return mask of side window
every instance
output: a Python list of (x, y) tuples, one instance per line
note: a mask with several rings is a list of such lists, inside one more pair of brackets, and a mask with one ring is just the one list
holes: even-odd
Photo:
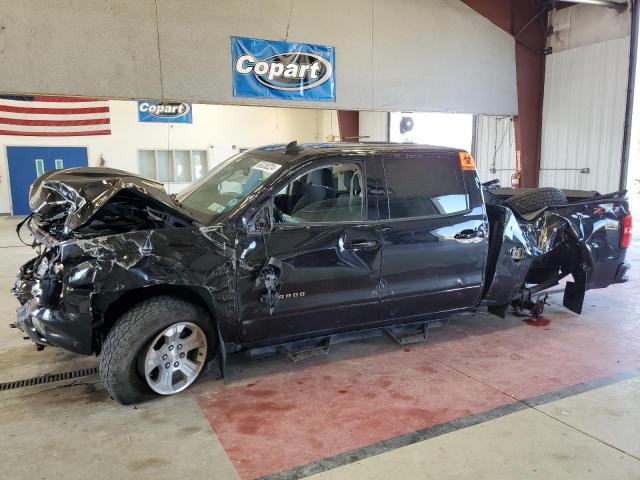
[(458, 157), (453, 158), (432, 158), (399, 156), (384, 159), (385, 173), (387, 181), (387, 186), (390, 218), (405, 218), (454, 214), (468, 209), (469, 200), (466, 191)]
[(278, 223), (300, 223), (354, 221), (365, 219), (365, 210), (363, 198), (365, 181), (361, 166), (356, 163), (337, 163), (317, 168), (303, 174), (292, 181), (274, 197), (274, 220)]

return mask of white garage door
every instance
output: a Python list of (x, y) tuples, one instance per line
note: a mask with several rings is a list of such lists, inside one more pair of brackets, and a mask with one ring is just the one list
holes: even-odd
[(553, 186), (572, 189), (596, 190), (605, 193), (618, 190), (620, 175), (626, 104), (629, 50), (629, 38), (625, 37), (567, 50), (547, 56), (544, 98), (541, 156), (540, 186)]

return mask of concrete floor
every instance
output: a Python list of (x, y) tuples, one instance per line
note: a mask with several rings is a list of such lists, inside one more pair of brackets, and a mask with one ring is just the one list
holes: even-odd
[[(640, 478), (640, 313), (640, 271), (635, 269), (630, 283), (588, 293), (583, 315), (577, 316), (561, 308), (561, 296), (552, 296), (543, 321), (530, 324), (511, 316), (504, 320), (485, 314), (457, 318), (432, 333), (428, 343), (403, 349), (382, 338), (335, 346), (329, 355), (292, 363), (282, 357), (252, 360), (240, 355), (230, 356), (228, 378), (221, 382), (212, 373), (182, 395), (124, 408), (110, 399), (95, 376), (0, 392), (0, 458), (5, 476), (16, 479), (135, 478), (173, 478), (177, 476), (214, 479), (297, 478), (313, 475), (318, 478), (379, 479), (402, 478), (510, 478)], [(15, 330), (0, 327), (0, 383), (96, 366), (96, 358), (77, 356), (49, 348), (39, 352)], [(31, 248), (19, 246), (14, 232), (15, 220), (0, 217), (0, 311), (8, 324), (18, 303), (8, 293), (19, 265), (32, 256)], [(628, 254), (634, 264), (640, 265), (640, 240)]]

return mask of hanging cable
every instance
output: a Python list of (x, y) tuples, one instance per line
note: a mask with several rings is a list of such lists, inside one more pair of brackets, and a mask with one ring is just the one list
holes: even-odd
[(288, 38), (291, 21), (293, 8), (294, 4), (294, 0), (291, 0), (289, 16), (287, 24), (286, 31), (284, 39), (285, 42), (288, 41)]
[[(496, 166), (497, 154), (501, 149), (503, 145), (508, 129), (509, 131), (510, 124), (508, 121), (506, 127), (504, 130), (501, 138), (499, 143), (494, 145), (494, 153), (493, 158), (490, 164), (491, 165), (490, 170), (492, 174), (497, 172)], [(496, 136), (497, 138), (498, 123), (500, 122), (496, 122)], [(508, 120), (511, 121), (510, 117)]]

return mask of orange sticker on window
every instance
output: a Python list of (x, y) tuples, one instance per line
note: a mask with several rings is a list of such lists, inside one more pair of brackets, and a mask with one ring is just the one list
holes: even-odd
[(474, 160), (472, 156), (467, 152), (459, 152), (461, 167), (462, 170), (465, 171), (472, 170), (476, 170), (476, 168)]

